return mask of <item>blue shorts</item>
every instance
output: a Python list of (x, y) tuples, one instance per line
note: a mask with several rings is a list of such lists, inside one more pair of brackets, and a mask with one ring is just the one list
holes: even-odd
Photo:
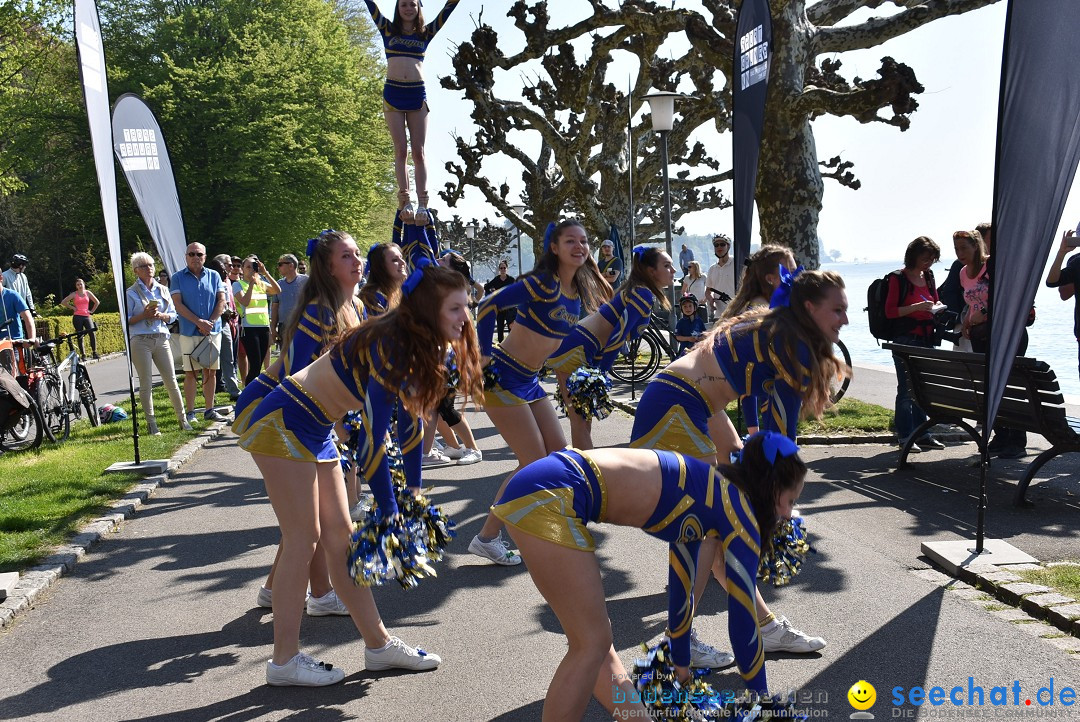
[(717, 450), (709, 434), (708, 421), (715, 411), (696, 383), (670, 371), (662, 371), (648, 383), (637, 408), (632, 429), (630, 447), (668, 450), (678, 452), (690, 457), (705, 459), (715, 456)]
[(318, 401), (313, 398), (291, 377), (287, 377), (259, 403), (251, 414), (248, 427), (239, 440), (239, 446), (253, 454), (261, 454), (285, 459), (318, 463), (339, 463), (339, 453), (332, 434), (335, 420), (330, 417)]
[(385, 110), (401, 112), (411, 112), (426, 109), (426, 89), (423, 81), (415, 81), (411, 82), (403, 81), (385, 80), (383, 95)]
[(532, 463), (514, 475), (491, 511), (508, 525), (531, 535), (569, 548), (591, 552), (595, 550), (595, 541), (586, 527), (587, 522), (603, 522), (606, 516), (607, 490), (602, 475), (585, 454), (572, 449), (564, 449)]
[(255, 410), (263, 399), (279, 385), (280, 379), (264, 370), (255, 381), (245, 386), (238, 398), (234, 408), (234, 420), (232, 424), (232, 429), (235, 434), (242, 435), (249, 427), (252, 415)]
[(539, 382), (539, 368), (532, 369), (499, 348), (494, 348), (490, 366), (497, 375), (497, 382), (494, 389), (486, 389), (484, 393), (484, 404), (488, 407), (509, 407), (526, 405), (547, 397)]
[(553, 356), (548, 359), (547, 366), (557, 372), (571, 374), (583, 366), (596, 367), (596, 358), (600, 356), (601, 346), (599, 340), (589, 331), (580, 325), (574, 327)]

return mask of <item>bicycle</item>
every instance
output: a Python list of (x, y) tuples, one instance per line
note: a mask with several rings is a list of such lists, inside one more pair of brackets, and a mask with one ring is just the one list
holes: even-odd
[[(84, 410), (92, 426), (100, 426), (96, 403), (96, 393), (87, 371), (74, 347), (73, 339), (90, 332), (85, 331), (62, 335), (40, 343), (38, 356), (43, 373), (34, 385), (35, 393), (45, 421), (45, 432), (51, 441), (62, 441), (69, 437), (72, 418), (79, 420)], [(70, 353), (58, 366), (52, 352), (65, 341), (69, 344)]]
[[(0, 451), (17, 451), (37, 448), (42, 442), (45, 423), (38, 405), (33, 396), (28, 393), (30, 406), (20, 414), (8, 428), (0, 428)], [(28, 383), (28, 375), (31, 353), (30, 344), (5, 339), (0, 341), (0, 363), (19, 383), (25, 389)]]

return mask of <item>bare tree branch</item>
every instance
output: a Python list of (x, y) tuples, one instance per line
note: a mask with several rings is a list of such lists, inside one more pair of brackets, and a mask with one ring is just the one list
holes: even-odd
[(874, 17), (859, 25), (840, 27), (831, 27), (820, 29), (814, 38), (814, 50), (816, 54), (840, 52), (874, 47), (935, 20), (951, 15), (956, 15), (993, 4), (999, 0), (928, 0), (888, 17)]

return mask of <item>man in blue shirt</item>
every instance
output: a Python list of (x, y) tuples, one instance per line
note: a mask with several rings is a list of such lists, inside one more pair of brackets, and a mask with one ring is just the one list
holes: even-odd
[(1077, 238), (1073, 231), (1069, 230), (1064, 234), (1056, 256), (1046, 279), (1047, 287), (1058, 287), (1060, 297), (1064, 300), (1075, 298), (1073, 335), (1080, 342), (1080, 297), (1076, 293), (1078, 284), (1080, 284), (1080, 254), (1073, 255), (1070, 259), (1063, 270), (1062, 266), (1065, 256), (1079, 247)]
[[(225, 307), (226, 297), (222, 279), (216, 271), (205, 267), (206, 249), (201, 243), (192, 243), (187, 248), (186, 256), (187, 266), (174, 274), (171, 279), (170, 290), (179, 318), (180, 343), (184, 373), (184, 390), (188, 422), (195, 422), (194, 408), (197, 383), (196, 372), (201, 370), (205, 405), (204, 418), (210, 421), (227, 421), (226, 417), (214, 410), (214, 398), (221, 339), (221, 315)], [(215, 361), (204, 367), (191, 353), (203, 342), (212, 344), (216, 348)]]
[(0, 339), (20, 339), (35, 340), (36, 334), (36, 327), (31, 313), (26, 303), (19, 294), (6, 288), (4, 283), (0, 279)]

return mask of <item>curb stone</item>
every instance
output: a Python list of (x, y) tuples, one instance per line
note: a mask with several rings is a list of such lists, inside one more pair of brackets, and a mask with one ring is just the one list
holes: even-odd
[(218, 437), (227, 426), (227, 422), (217, 422), (210, 425), (197, 436), (181, 446), (170, 459), (167, 473), (148, 477), (123, 496), (109, 504), (113, 511), (86, 523), (65, 543), (57, 547), (38, 564), (22, 572), (19, 581), (0, 605), (0, 629), (8, 626), (19, 616), (31, 608), (38, 597), (62, 576), (71, 571), (80, 558), (105, 535), (115, 532), (126, 519), (134, 515), (147, 499), (202, 447)]

